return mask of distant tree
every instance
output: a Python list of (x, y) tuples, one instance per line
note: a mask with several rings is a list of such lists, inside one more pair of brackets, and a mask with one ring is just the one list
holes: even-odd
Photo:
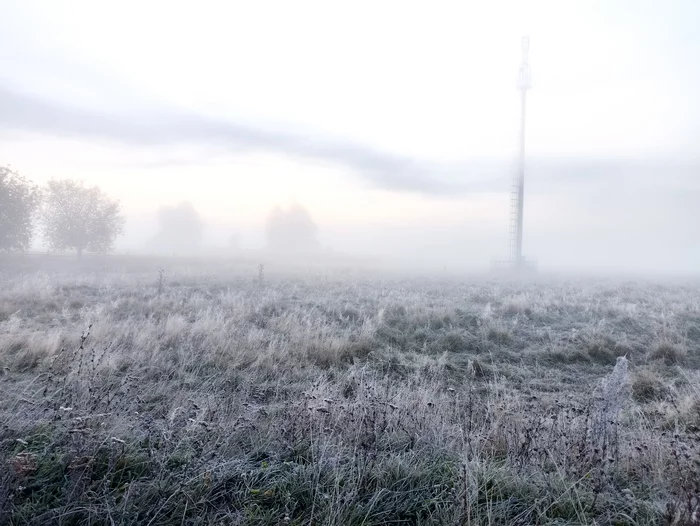
[(300, 205), (293, 205), (285, 210), (278, 206), (271, 211), (266, 221), (266, 232), (268, 249), (278, 252), (293, 252), (300, 253), (318, 251), (319, 245), (317, 238), (318, 228), (307, 209)]
[(240, 236), (238, 233), (233, 233), (229, 236), (227, 247), (228, 251), (233, 253), (237, 253), (241, 251)]
[(61, 250), (69, 249), (76, 250), (78, 259), (82, 258), (83, 251), (107, 252), (112, 250), (116, 237), (123, 232), (124, 218), (121, 214), (119, 202), (108, 198), (97, 186), (85, 187), (82, 182), (70, 180), (53, 180), (48, 183), (44, 193), (42, 215), (43, 237), (51, 248)]
[(0, 250), (27, 250), (30, 246), (33, 234), (33, 218), (39, 204), (39, 192), (37, 187), (8, 167), (0, 165)]
[(201, 249), (204, 228), (204, 224), (200, 215), (191, 203), (184, 201), (175, 206), (161, 208), (158, 213), (159, 230), (153, 241), (156, 248), (164, 251), (178, 253), (192, 253)]

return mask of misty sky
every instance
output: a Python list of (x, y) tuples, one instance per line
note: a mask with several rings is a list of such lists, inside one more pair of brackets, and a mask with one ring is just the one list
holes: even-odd
[(273, 206), (298, 202), (307, 207), (320, 226), (322, 241), (340, 251), (384, 255), (433, 266), (487, 265), (491, 258), (506, 255), (510, 180), (517, 146), (518, 100), (516, 89), (521, 35), (529, 34), (533, 85), (528, 101), (528, 167), (526, 177), (525, 252), (544, 268), (601, 268), (688, 271), (700, 269), (700, 105), (696, 96), (700, 91), (700, 3), (694, 0), (630, 1), (281, 2), (118, 2), (5, 0), (0, 5), (0, 162), (39, 182), (67, 176), (98, 184), (121, 201), (129, 220), (120, 247), (142, 248), (155, 233), (158, 206), (190, 200), (208, 223), (209, 243), (222, 243), (237, 231), (244, 246), (261, 246), (265, 217)]

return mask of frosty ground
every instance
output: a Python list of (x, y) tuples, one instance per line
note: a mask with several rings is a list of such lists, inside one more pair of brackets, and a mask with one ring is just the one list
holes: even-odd
[(519, 282), (491, 279), (403, 277), (363, 272), (266, 272), (261, 282), (254, 268), (169, 265), (160, 283), (157, 268), (13, 268), (0, 274), (0, 523), (21, 524), (641, 524), (700, 524), (700, 282), (539, 279)]

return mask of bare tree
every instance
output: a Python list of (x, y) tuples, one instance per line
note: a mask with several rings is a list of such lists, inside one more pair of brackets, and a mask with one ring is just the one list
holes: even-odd
[(33, 234), (33, 216), (39, 204), (39, 192), (37, 187), (15, 172), (10, 167), (0, 166), (0, 250), (28, 250)]
[(97, 186), (85, 187), (82, 182), (70, 180), (52, 180), (47, 185), (44, 196), (42, 215), (43, 237), (51, 248), (62, 250), (69, 249), (76, 250), (79, 260), (85, 250), (103, 253), (112, 250), (116, 237), (123, 232), (124, 218), (121, 214), (119, 202), (108, 198)]

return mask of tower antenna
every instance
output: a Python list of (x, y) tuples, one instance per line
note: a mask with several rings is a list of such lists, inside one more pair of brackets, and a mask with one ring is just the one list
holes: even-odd
[(518, 90), (520, 91), (521, 107), (520, 133), (518, 166), (513, 178), (510, 207), (510, 259), (514, 269), (521, 270), (526, 266), (522, 251), (523, 233), (524, 191), (525, 159), (526, 107), (526, 95), (531, 86), (530, 66), (528, 61), (529, 43), (529, 38), (524, 36), (521, 43), (522, 51), (522, 62), (519, 69)]

